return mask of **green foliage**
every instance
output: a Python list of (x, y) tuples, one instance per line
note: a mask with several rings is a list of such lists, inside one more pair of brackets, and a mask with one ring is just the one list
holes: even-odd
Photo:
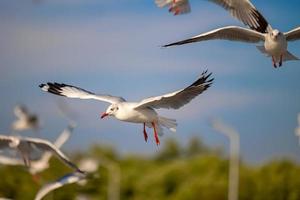
[[(110, 160), (115, 165), (119, 166), (121, 170), (121, 186), (120, 191), (122, 200), (195, 200), (199, 199), (214, 200), (227, 199), (228, 181), (228, 160), (223, 157), (215, 150), (207, 147), (198, 138), (193, 138), (186, 147), (179, 146), (175, 140), (167, 141), (154, 157), (148, 157), (130, 156), (120, 157), (114, 149), (97, 146), (92, 147), (88, 152), (73, 155), (74, 160), (89, 156), (99, 159), (100, 165), (95, 174), (100, 176), (88, 180), (86, 185), (82, 186), (75, 184), (66, 186), (55, 191), (48, 195), (45, 199), (55, 199), (59, 200), (70, 199), (74, 199), (80, 194), (87, 196), (91, 199), (103, 200), (107, 199), (109, 183), (111, 175), (106, 165), (100, 164), (103, 158)], [(300, 200), (300, 166), (290, 161), (283, 160), (270, 162), (260, 167), (251, 167), (241, 163), (240, 171), (239, 200), (264, 200), (268, 199), (277, 200)], [(53, 181), (66, 173), (70, 172), (70, 170), (53, 157), (50, 164), (50, 168), (39, 175), (40, 177), (39, 182), (35, 179), (22, 167), (12, 167), (10, 166), (0, 167), (0, 197), (6, 197), (24, 200), (33, 198), (40, 187), (49, 181)]]

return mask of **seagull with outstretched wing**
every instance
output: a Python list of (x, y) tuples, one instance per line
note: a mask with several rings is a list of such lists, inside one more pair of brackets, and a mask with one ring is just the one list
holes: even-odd
[(101, 118), (108, 116), (113, 116), (119, 120), (134, 123), (143, 123), (144, 127), (143, 131), (145, 140), (146, 142), (148, 137), (146, 131), (145, 126), (152, 128), (153, 126), (155, 139), (157, 146), (160, 142), (157, 134), (162, 134), (162, 127), (166, 127), (170, 130), (175, 132), (177, 124), (175, 120), (159, 116), (155, 109), (162, 108), (171, 109), (169, 108), (177, 109), (190, 102), (194, 98), (211, 86), (213, 79), (209, 79), (210, 75), (207, 71), (203, 73), (199, 79), (189, 86), (185, 88), (172, 93), (145, 99), (139, 102), (127, 102), (124, 98), (107, 95), (97, 95), (93, 93), (77, 87), (65, 84), (51, 83), (41, 84), (40, 87), (43, 90), (54, 94), (71, 98), (88, 99), (92, 99), (107, 102), (111, 104), (101, 116)]
[(37, 149), (41, 151), (50, 152), (58, 158), (66, 165), (75, 170), (80, 171), (80, 170), (75, 164), (71, 162), (67, 156), (58, 149), (55, 145), (48, 141), (43, 139), (26, 137), (0, 135), (0, 149), (8, 148), (11, 149), (16, 149), (21, 155), (23, 159), (25, 166), (30, 167), (31, 163), (31, 159), (30, 156), (33, 151)]
[[(49, 161), (52, 156), (52, 153), (47, 151), (43, 153), (40, 159), (36, 160), (30, 160), (30, 165), (28, 169), (30, 173), (34, 175), (43, 171), (49, 167)], [(59, 136), (53, 144), (58, 148), (60, 149), (63, 144), (69, 139), (74, 127), (73, 125), (69, 125)], [(15, 158), (3, 155), (0, 155), (0, 164), (6, 165), (23, 166), (25, 165), (23, 160), (18, 158)]]
[(279, 66), (282, 66), (283, 61), (296, 60), (300, 60), (287, 50), (288, 42), (298, 40), (300, 39), (300, 27), (285, 33), (281, 33), (280, 31), (271, 29), (272, 31), (265, 33), (263, 33), (253, 30), (236, 26), (229, 26), (225, 27), (219, 28), (208, 32), (180, 41), (168, 44), (163, 46), (164, 47), (176, 46), (191, 43), (212, 40), (224, 40), (237, 41), (249, 43), (257, 43), (262, 42), (265, 44), (262, 46), (256, 46), (262, 53), (266, 54), (271, 57), (272, 57), (272, 61), (274, 68), (277, 68), (277, 63), (279, 63)]
[(40, 200), (44, 198), (48, 193), (66, 185), (76, 183), (86, 179), (86, 175), (83, 173), (78, 172), (74, 172), (66, 175), (58, 179), (57, 181), (50, 183), (47, 184), (40, 189), (36, 195), (35, 200)]

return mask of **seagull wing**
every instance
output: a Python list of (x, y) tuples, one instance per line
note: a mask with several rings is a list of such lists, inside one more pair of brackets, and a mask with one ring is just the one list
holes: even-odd
[(241, 21), (252, 29), (262, 33), (266, 33), (268, 28), (269, 24), (265, 18), (262, 15), (254, 6), (249, 0), (208, 0), (216, 4), (221, 6), (225, 9), (229, 11), (231, 15)]
[[(69, 126), (64, 130), (63, 131), (53, 144), (59, 149), (60, 149), (63, 144), (69, 139), (71, 134), (73, 130), (73, 127)], [(39, 161), (43, 162), (44, 163), (48, 163), (52, 155), (52, 153), (47, 151), (47, 152), (44, 153)]]
[(190, 5), (188, 0), (155, 0), (156, 5), (161, 8), (164, 7), (169, 6), (169, 12), (171, 12), (175, 15), (185, 14), (190, 12), (191, 10)]
[(169, 109), (170, 108), (177, 109), (188, 103), (194, 98), (198, 95), (200, 94), (208, 88), (209, 88), (212, 83), (213, 79), (209, 79), (211, 73), (209, 74), (208, 75), (206, 70), (205, 72), (203, 72), (200, 78), (192, 84), (184, 89), (179, 90), (175, 92), (167, 94), (160, 96), (152, 97), (142, 100), (135, 108), (135, 109), (148, 107), (157, 108), (165, 108)]
[(284, 33), (285, 37), (286, 35), (286, 40), (288, 41), (292, 41), (299, 40), (300, 38), (300, 27), (298, 27), (288, 32)]
[(0, 149), (9, 148), (10, 148), (10, 144), (14, 141), (13, 136), (0, 135)]
[(240, 27), (232, 26), (227, 26), (229, 27), (225, 27), (213, 30), (209, 32), (198, 35), (188, 39), (173, 43), (165, 45), (162, 47), (167, 47), (171, 46), (180, 45), (197, 42), (211, 40), (220, 39), (225, 40), (236, 41), (240, 41), (250, 43), (257, 43), (264, 40), (265, 38), (264, 34), (248, 29)]
[(16, 158), (14, 158), (6, 156), (0, 155), (0, 163), (4, 165), (12, 165), (17, 166), (19, 165), (24, 166), (24, 161), (20, 159)]
[(64, 96), (70, 98), (89, 99), (93, 99), (106, 102), (113, 103), (123, 102), (126, 100), (121, 97), (117, 97), (108, 95), (97, 95), (93, 93), (80, 88), (75, 86), (65, 84), (53, 83), (49, 83), (49, 82), (46, 84), (42, 84), (38, 86), (44, 91), (55, 94), (56, 95)]
[(26, 137), (22, 138), (22, 142), (26, 142), (32, 145), (41, 150), (46, 151), (52, 152), (55, 155), (64, 163), (68, 166), (78, 171), (80, 171), (80, 170), (75, 164), (70, 161), (68, 157), (63, 154), (57, 147), (50, 142), (49, 141), (37, 138), (24, 138)]
[(28, 111), (26, 107), (21, 105), (17, 105), (16, 107), (15, 105), (14, 112), (15, 116), (19, 118), (20, 119), (26, 119), (30, 116), (29, 115)]
[(84, 175), (77, 172), (69, 174), (68, 174), (62, 177), (56, 181), (51, 183), (47, 184), (40, 189), (37, 194), (35, 198), (35, 200), (40, 200), (44, 197), (49, 193), (54, 190), (59, 188), (65, 185), (75, 183), (79, 181), (84, 178)]

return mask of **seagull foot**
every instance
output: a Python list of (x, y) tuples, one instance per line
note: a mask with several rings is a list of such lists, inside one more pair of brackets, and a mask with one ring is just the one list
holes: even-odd
[(155, 141), (158, 147), (160, 145), (160, 141), (157, 133), (156, 127), (154, 122), (152, 122), (153, 130), (154, 128), (154, 133)]
[(145, 124), (144, 122), (144, 127), (143, 131), (145, 142), (147, 142), (148, 138), (147, 132), (146, 131)]
[(274, 57), (272, 55), (272, 61), (274, 69), (275, 68), (277, 68), (277, 65)]
[(283, 56), (281, 54), (280, 58), (279, 67), (281, 67), (283, 62)]

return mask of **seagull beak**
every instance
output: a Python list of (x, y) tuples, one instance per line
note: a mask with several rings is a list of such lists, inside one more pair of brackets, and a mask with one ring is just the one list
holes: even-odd
[(110, 114), (104, 112), (101, 116), (101, 120), (102, 119)]

